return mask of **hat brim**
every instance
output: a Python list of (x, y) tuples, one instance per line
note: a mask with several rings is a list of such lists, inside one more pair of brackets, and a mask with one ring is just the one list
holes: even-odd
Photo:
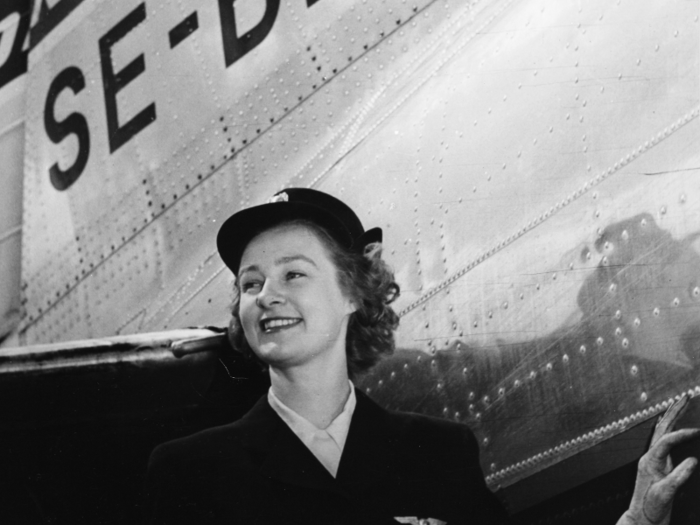
[[(328, 212), (312, 204), (300, 202), (283, 202), (268, 203), (252, 207), (238, 212), (226, 220), (221, 227), (217, 236), (217, 247), (220, 255), (225, 264), (237, 275), (241, 258), (246, 247), (253, 238), (264, 231), (281, 223), (297, 219), (308, 220), (323, 227), (344, 247), (351, 249), (360, 243), (354, 241), (351, 234), (338, 219)], [(379, 241), (381, 241), (381, 229), (375, 228), (364, 233), (357, 241), (361, 239), (368, 233), (370, 238), (376, 238), (376, 233), (369, 234), (374, 230), (379, 230)]]

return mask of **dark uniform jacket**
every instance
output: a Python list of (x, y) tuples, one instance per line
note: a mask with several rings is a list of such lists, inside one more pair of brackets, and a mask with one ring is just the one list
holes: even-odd
[(152, 524), (283, 524), (364, 525), (397, 523), (396, 517), (434, 518), (450, 524), (484, 525), (506, 523), (507, 519), (502, 507), (485, 485), (478, 459), (478, 445), (472, 433), (463, 425), (419, 415), (386, 411), (357, 390), (357, 403), (336, 478), (332, 476), (271, 408), (265, 395), (241, 420), (161, 445), (154, 450), (150, 460), (147, 481), (152, 507)]

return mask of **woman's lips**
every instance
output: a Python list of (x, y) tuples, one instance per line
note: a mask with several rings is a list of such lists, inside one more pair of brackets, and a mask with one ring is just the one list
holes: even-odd
[(301, 318), (270, 318), (268, 319), (264, 319), (260, 321), (260, 326), (263, 332), (267, 333), (291, 327), (301, 322)]

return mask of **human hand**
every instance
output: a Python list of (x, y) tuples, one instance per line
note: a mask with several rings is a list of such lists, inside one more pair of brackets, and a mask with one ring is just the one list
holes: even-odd
[(699, 435), (700, 429), (687, 429), (672, 431), (675, 424), (688, 407), (689, 398), (685, 393), (680, 399), (671, 405), (657, 423), (649, 449), (639, 461), (635, 488), (630, 506), (620, 519), (617, 525), (669, 525), (673, 500), (676, 492), (692, 473), (697, 463), (696, 458), (687, 458), (674, 469), (670, 455), (673, 446)]

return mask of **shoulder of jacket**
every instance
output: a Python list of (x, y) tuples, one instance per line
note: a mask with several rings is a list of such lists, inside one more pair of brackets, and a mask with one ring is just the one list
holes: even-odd
[(393, 421), (393, 425), (404, 438), (413, 439), (423, 442), (427, 441), (471, 448), (476, 444), (476, 439), (469, 427), (463, 424), (427, 415), (407, 412), (391, 412), (390, 416)]
[(240, 423), (237, 421), (232, 423), (202, 430), (193, 434), (162, 443), (152, 451), (149, 462), (149, 468), (162, 464), (167, 464), (171, 466), (188, 463), (192, 461), (201, 461), (210, 457), (213, 458), (225, 451), (228, 455), (239, 448), (234, 445), (239, 441), (242, 432)]

